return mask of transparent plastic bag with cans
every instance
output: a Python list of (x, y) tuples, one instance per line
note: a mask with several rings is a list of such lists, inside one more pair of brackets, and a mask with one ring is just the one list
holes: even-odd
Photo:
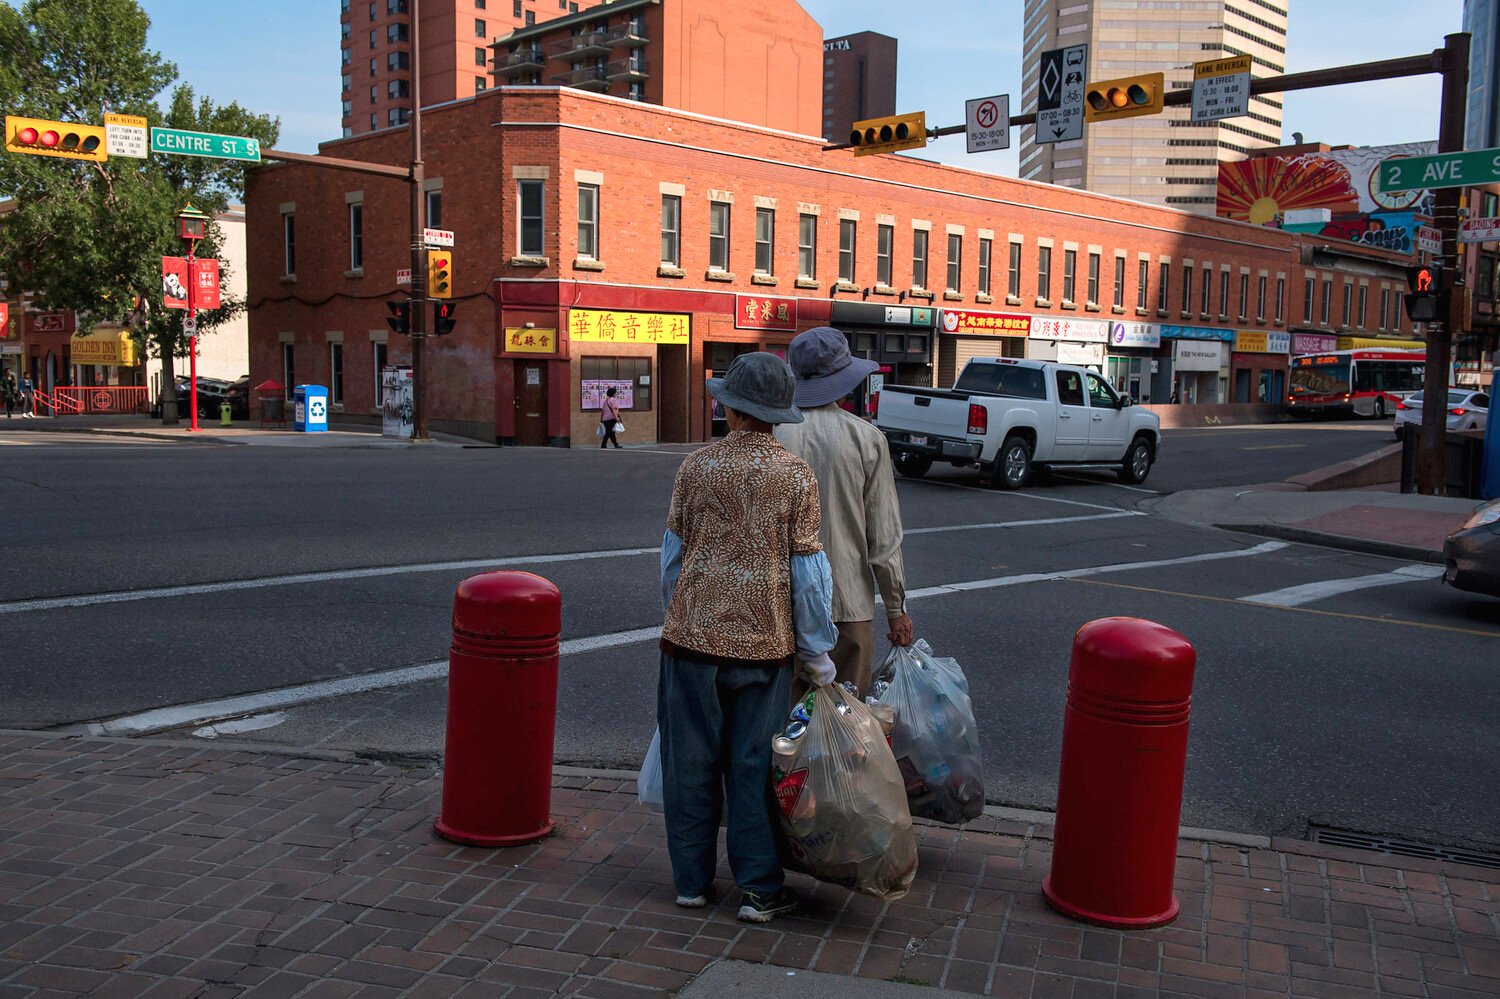
[(772, 739), (772, 778), (781, 820), (782, 839), (787, 866), (853, 891), (888, 900), (905, 896), (914, 878), (917, 864), (916, 841), (907, 806), (904, 785), (887, 741), (892, 719), (885, 707), (863, 704), (854, 693), (834, 684), (816, 688), (794, 705), (782, 732)]
[(911, 815), (942, 823), (961, 824), (980, 816), (986, 801), (979, 739), (967, 681), (955, 659), (934, 656), (926, 641), (919, 641), (910, 647), (893, 646), (873, 677), (871, 701), (890, 707), (895, 717), (891, 746), (902, 776)]

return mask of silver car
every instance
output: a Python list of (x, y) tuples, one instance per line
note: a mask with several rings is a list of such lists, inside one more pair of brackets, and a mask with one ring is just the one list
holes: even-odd
[[(1486, 426), (1489, 403), (1489, 396), (1484, 391), (1464, 389), (1449, 389), (1448, 394), (1446, 429), (1453, 431), (1482, 429)], [(1424, 392), (1416, 392), (1397, 403), (1394, 431), (1397, 440), (1403, 439), (1407, 426), (1414, 426), (1419, 433), (1423, 417)]]

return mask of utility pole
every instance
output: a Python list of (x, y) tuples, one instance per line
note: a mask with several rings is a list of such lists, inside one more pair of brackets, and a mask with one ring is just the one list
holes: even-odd
[[(1443, 254), (1436, 262), (1447, 310), (1440, 324), (1429, 324), (1426, 332), (1427, 354), (1424, 382), (1424, 400), (1418, 464), (1418, 493), (1439, 496), (1446, 492), (1446, 401), (1449, 384), (1453, 338), (1463, 325), (1465, 289), (1460, 246), (1457, 240), (1462, 187), (1450, 187), (1437, 189), (1435, 223), (1442, 233)], [(1467, 95), (1470, 35), (1463, 33), (1446, 35), (1441, 57), (1442, 89), (1438, 144), (1438, 154), (1464, 150), (1465, 103)]]
[(426, 334), (424, 329), (426, 290), (425, 242), (422, 234), (425, 227), (424, 170), (421, 145), (420, 48), (419, 36), (420, 0), (410, 0), (411, 44), (411, 83), (412, 113), (410, 118), (411, 138), (410, 189), (412, 307), (410, 311), (409, 328), (412, 350), (413, 414), (413, 441), (427, 440), (427, 384), (424, 354)]

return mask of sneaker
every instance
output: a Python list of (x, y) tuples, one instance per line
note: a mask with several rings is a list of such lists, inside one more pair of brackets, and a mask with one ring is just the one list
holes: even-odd
[(708, 897), (706, 893), (695, 895), (676, 895), (675, 904), (679, 907), (690, 909), (697, 909), (706, 907), (708, 903)]
[(773, 896), (763, 896), (751, 891), (744, 891), (742, 903), (737, 915), (739, 920), (754, 923), (766, 923), (778, 916), (788, 914), (796, 910), (800, 904), (800, 899), (794, 891), (784, 887)]

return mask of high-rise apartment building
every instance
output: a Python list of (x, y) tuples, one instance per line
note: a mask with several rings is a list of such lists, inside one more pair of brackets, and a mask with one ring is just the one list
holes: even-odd
[[(424, 106), (468, 97), (491, 86), (490, 46), (495, 38), (515, 30), (597, 6), (603, 0), (420, 0), (421, 96)], [(345, 137), (405, 123), (412, 110), (411, 0), (341, 0), (342, 130)]]
[(897, 39), (874, 32), (866, 31), (824, 40), (823, 105), (823, 136), (833, 142), (846, 142), (853, 121), (896, 114)]
[(1500, 0), (1465, 0), (1463, 16), (1463, 30), (1471, 35), (1468, 96), (1467, 100), (1465, 145), (1469, 150), (1500, 147)]
[[(1163, 71), (1168, 91), (1191, 87), (1194, 63), (1231, 56), (1250, 55), (1254, 78), (1284, 74), (1289, 0), (1186, 0), (1167, 4), (1122, 4), (1089, 0), (1024, 0), (1022, 106), (1029, 111), (1037, 106), (1041, 52), (1088, 43), (1087, 82), (1150, 72)], [(1022, 129), (1021, 177), (1213, 215), (1219, 161), (1242, 159), (1252, 151), (1281, 145), (1282, 103), (1274, 96), (1250, 97), (1249, 115), (1200, 124), (1191, 123), (1189, 107), (1168, 107), (1162, 114), (1085, 127), (1082, 140), (1053, 144), (1036, 144), (1034, 127)]]

